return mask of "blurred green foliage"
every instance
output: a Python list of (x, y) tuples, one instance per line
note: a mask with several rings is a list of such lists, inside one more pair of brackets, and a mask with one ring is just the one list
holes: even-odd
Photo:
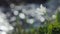
[(58, 11), (56, 15), (56, 19), (54, 23), (50, 24), (49, 23), (48, 29), (48, 33), (46, 34), (60, 34), (60, 12)]

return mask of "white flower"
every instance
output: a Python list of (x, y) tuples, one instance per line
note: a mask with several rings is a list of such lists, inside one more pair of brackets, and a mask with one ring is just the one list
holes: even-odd
[(0, 26), (0, 30), (4, 31), (8, 31), (8, 28), (5, 26)]
[(40, 11), (44, 13), (46, 13), (46, 7), (44, 7), (41, 3), (40, 7)]
[(21, 19), (25, 19), (25, 14), (24, 13), (20, 13), (19, 16)]
[(52, 15), (52, 18), (55, 19), (56, 17), (56, 15)]
[(0, 22), (3, 22), (4, 21), (2, 17), (0, 17)]
[(14, 29), (11, 25), (9, 26), (8, 27), (9, 30), (13, 30)]
[(6, 20), (6, 15), (1, 12), (0, 13), (0, 23), (2, 23), (6, 21), (5, 18)]
[(5, 26), (7, 25), (0, 25), (0, 30), (7, 32), (14, 29), (13, 28), (12, 26), (7, 26), (9, 25)]
[(15, 10), (14, 12), (13, 10), (14, 15), (18, 15), (19, 13), (19, 12)]
[(13, 28), (12, 26), (11, 26), (6, 18), (6, 15), (4, 13), (0, 12), (0, 30), (7, 32), (8, 32), (14, 29)]
[(32, 24), (34, 23), (34, 19), (27, 19), (27, 23)]
[(39, 14), (44, 15), (46, 12), (46, 8), (41, 4), (39, 9), (38, 7), (36, 12), (39, 12)]
[(10, 8), (14, 9), (13, 8), (16, 6), (14, 4), (10, 4)]
[(44, 22), (45, 20), (45, 18), (41, 16), (40, 19), (41, 22)]
[(8, 34), (4, 31), (3, 31), (1, 32), (0, 33), (1, 34)]

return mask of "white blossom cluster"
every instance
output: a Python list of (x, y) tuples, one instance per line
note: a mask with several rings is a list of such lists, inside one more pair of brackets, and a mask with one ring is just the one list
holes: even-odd
[[(56, 18), (56, 14), (55, 16), (54, 12), (51, 12), (53, 11), (43, 6), (43, 4), (37, 5), (33, 4), (23, 5), (24, 4), (20, 5), (16, 6), (17, 5), (11, 4), (10, 6), (12, 9), (14, 15), (16, 15), (14, 16), (19, 15), (19, 18), (22, 19), (26, 19), (26, 22), (30, 24), (32, 24), (36, 22), (37, 19), (39, 22), (40, 23), (45, 22), (45, 20), (49, 18), (50, 19), (51, 17), (51, 20)], [(15, 16), (12, 20), (12, 21), (16, 20)], [(22, 10), (21, 14), (20, 12), (19, 14), (19, 10)], [(32, 17), (34, 18), (30, 18), (30, 16)], [(52, 15), (52, 13), (53, 13), (53, 14)], [(47, 15), (46, 16), (46, 14), (47, 14)], [(50, 17), (50, 15), (51, 15), (51, 16)]]
[[(24, 19), (26, 19), (26, 21), (28, 24), (34, 24), (35, 22), (37, 23), (36, 21), (39, 21), (40, 24), (42, 22), (42, 23), (45, 22), (46, 19), (48, 19), (47, 16), (50, 17), (49, 15), (51, 15), (53, 13), (53, 15), (51, 16), (51, 20), (56, 18), (56, 15), (54, 14), (56, 12), (52, 10), (55, 10), (57, 7), (58, 4), (60, 5), (60, 2), (59, 2), (60, 0), (58, 0), (58, 3), (57, 0), (51, 0), (50, 2), (47, 3), (48, 6), (48, 8), (44, 7), (42, 4), (39, 5), (37, 4), (35, 5), (35, 4), (28, 4), (28, 5), (24, 5), (24, 4), (17, 6), (13, 4), (10, 5), (11, 10), (13, 13), (15, 15), (10, 18), (10, 21), (14, 22), (13, 24), (15, 25), (15, 22), (16, 22), (16, 16), (18, 15), (20, 19), (24, 20)], [(4, 13), (3, 14), (1, 10), (5, 11), (3, 9), (5, 8), (0, 8), (0, 34), (7, 34), (7, 32), (8, 32), (14, 29), (13, 27), (14, 27), (9, 24), (8, 20), (7, 20), (6, 16), (11, 16), (11, 14), (10, 13), (7, 13), (6, 15)], [(20, 13), (19, 10), (22, 10), (22, 12)], [(57, 9), (60, 10), (60, 7)], [(30, 16), (34, 18), (30, 18)], [(48, 15), (46, 16), (46, 14)], [(36, 24), (36, 25), (38, 25)], [(39, 24), (39, 25), (41, 25)], [(25, 26), (23, 25), (23, 26)], [(8, 12), (8, 11), (7, 11)], [(53, 12), (52, 12), (53, 11)], [(48, 13), (48, 14), (47, 13)], [(14, 22), (15, 21), (15, 22)]]
[(13, 30), (13, 26), (11, 26), (6, 18), (6, 15), (0, 11), (0, 34), (7, 34), (8, 32)]
[(34, 17), (42, 22), (46, 21), (45, 20), (45, 18), (41, 15), (44, 15), (46, 12), (46, 8), (41, 4), (39, 8), (33, 9), (33, 8), (28, 10), (24, 9), (21, 11), (27, 15), (30, 15)]
[[(46, 13), (46, 8), (41, 3), (40, 7), (37, 8), (35, 8), (36, 6), (33, 4), (28, 6), (23, 6), (23, 7), (21, 6), (19, 7), (19, 6), (15, 6), (14, 10), (16, 10), (16, 11), (13, 12), (14, 13), (14, 15), (18, 15), (19, 14), (19, 16), (21, 19), (25, 19), (26, 18), (25, 15), (29, 16), (29, 15), (35, 18), (35, 19), (40, 20), (41, 22), (44, 22), (45, 21), (45, 18), (42, 15), (44, 15)], [(29, 21), (29, 23), (33, 24), (34, 20), (33, 18), (32, 19), (27, 18), (27, 21)], [(22, 13), (19, 14), (19, 11), (17, 11), (17, 10), (19, 10), (19, 8), (22, 9)], [(22, 7), (22, 8), (21, 7)], [(31, 21), (32, 21), (32, 22)]]

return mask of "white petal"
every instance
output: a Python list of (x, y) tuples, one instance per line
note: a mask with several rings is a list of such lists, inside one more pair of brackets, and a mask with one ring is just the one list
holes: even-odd
[(1, 34), (7, 34), (7, 33), (3, 31), (1, 32), (0, 33)]
[(52, 15), (52, 18), (55, 19), (56, 17), (56, 15)]
[(10, 4), (10, 8), (14, 8), (16, 6), (14, 4)]
[(5, 26), (0, 26), (0, 30), (7, 31), (8, 31), (8, 28)]
[(25, 14), (24, 13), (20, 13), (19, 16), (21, 19), (25, 19)]
[(0, 19), (0, 23), (4, 22), (3, 18), (1, 16)]
[(27, 23), (32, 24), (34, 23), (34, 19), (27, 19)]
[(9, 30), (12, 30), (15, 29), (11, 26), (9, 26)]
[(44, 17), (40, 17), (40, 21), (43, 22), (45, 21), (45, 18)]
[(18, 15), (20, 13), (17, 11), (13, 11), (14, 15)]

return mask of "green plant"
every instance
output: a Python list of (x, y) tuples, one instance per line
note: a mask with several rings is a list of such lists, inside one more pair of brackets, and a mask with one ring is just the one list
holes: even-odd
[(50, 23), (48, 27), (48, 33), (46, 34), (60, 34), (60, 12), (58, 11), (56, 15), (56, 19), (54, 23)]

